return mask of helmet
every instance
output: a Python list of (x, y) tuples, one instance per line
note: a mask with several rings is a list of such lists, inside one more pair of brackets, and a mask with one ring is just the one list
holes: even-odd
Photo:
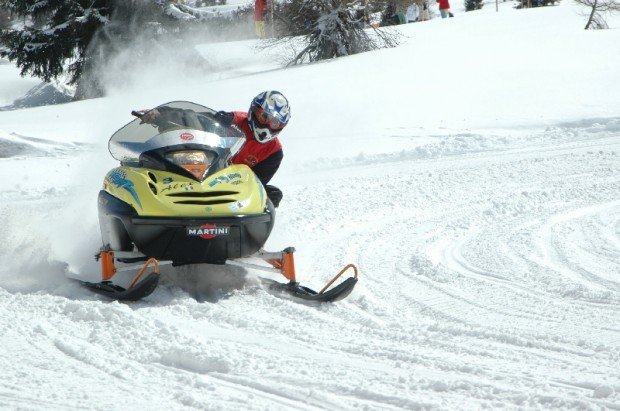
[(265, 91), (256, 96), (252, 101), (248, 115), (248, 122), (256, 140), (263, 144), (275, 139), (288, 122), (290, 118), (290, 109), (288, 101), (279, 91)]

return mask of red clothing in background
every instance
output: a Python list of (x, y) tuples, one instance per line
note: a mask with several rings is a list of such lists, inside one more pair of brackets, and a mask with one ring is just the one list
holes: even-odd
[(267, 5), (267, 1), (265, 0), (255, 0), (254, 13), (254, 20), (257, 21), (264, 21), (265, 19), (265, 14)]

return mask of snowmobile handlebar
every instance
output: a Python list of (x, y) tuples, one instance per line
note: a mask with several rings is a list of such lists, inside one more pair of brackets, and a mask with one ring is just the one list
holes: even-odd
[(144, 124), (144, 123), (152, 125), (154, 127), (162, 126), (162, 122), (173, 127), (182, 127), (184, 126), (168, 119), (164, 118), (157, 123), (156, 124), (156, 120), (160, 117), (161, 113), (156, 108), (148, 110), (140, 111), (132, 110), (131, 114), (143, 121), (139, 124)]

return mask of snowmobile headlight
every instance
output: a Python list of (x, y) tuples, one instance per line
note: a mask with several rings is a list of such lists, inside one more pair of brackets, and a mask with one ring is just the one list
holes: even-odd
[(199, 180), (203, 179), (207, 171), (215, 158), (215, 154), (211, 152), (199, 150), (184, 150), (182, 151), (178, 151), (167, 153), (165, 156), (166, 159), (174, 164), (183, 168), (188, 171)]

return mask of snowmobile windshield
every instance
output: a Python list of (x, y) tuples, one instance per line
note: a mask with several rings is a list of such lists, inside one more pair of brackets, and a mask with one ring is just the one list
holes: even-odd
[(137, 163), (143, 153), (168, 147), (183, 149), (183, 146), (201, 146), (207, 149), (213, 149), (219, 153), (225, 153), (226, 160), (232, 158), (240, 149), (245, 141), (245, 137), (242, 131), (234, 125), (226, 127), (218, 122), (215, 117), (215, 111), (204, 106), (189, 102), (176, 101), (156, 107), (157, 112), (153, 120), (147, 123), (138, 118), (129, 123), (113, 134), (109, 142), (109, 150), (114, 158), (124, 163)]

